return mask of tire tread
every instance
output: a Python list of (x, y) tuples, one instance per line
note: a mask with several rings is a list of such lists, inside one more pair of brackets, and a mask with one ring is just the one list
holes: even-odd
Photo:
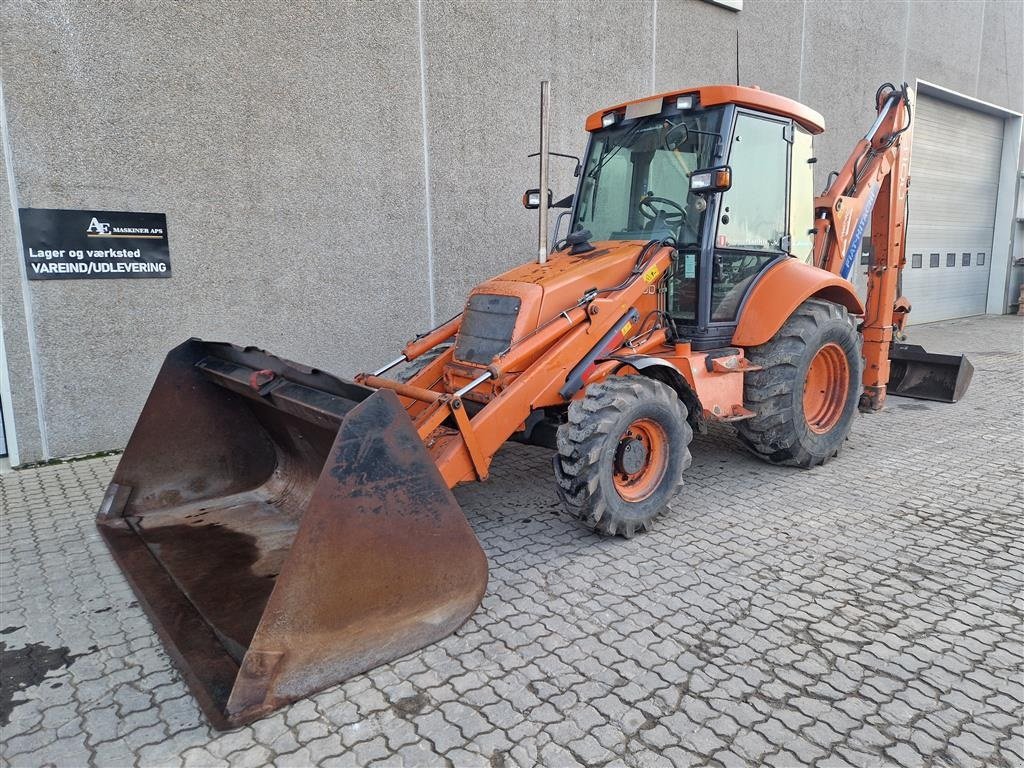
[[(589, 386), (583, 398), (569, 403), (568, 422), (559, 428), (556, 439), (558, 451), (554, 458), (556, 478), (563, 504), (567, 512), (588, 527), (604, 535), (620, 535), (629, 538), (639, 531), (649, 529), (655, 516), (639, 521), (624, 519), (615, 514), (615, 505), (609, 502), (601, 486), (599, 473), (603, 449), (623, 411), (637, 401), (656, 400), (669, 409), (682, 428), (686, 444), (683, 449), (682, 470), (686, 469), (692, 461), (688, 446), (692, 436), (692, 429), (686, 420), (687, 410), (674, 391), (664, 384), (647, 377), (633, 375), (629, 376), (613, 376)], [(678, 478), (665, 480), (673, 483), (669, 499), (677, 493), (683, 482), (681, 471)]]
[[(749, 373), (745, 378), (744, 397), (748, 407), (758, 415), (736, 425), (740, 440), (748, 450), (770, 463), (808, 468), (825, 463), (839, 452), (814, 453), (801, 439), (797, 421), (803, 418), (802, 408), (798, 408), (794, 397), (802, 362), (808, 358), (810, 340), (816, 337), (828, 323), (837, 320), (845, 323), (856, 340), (856, 358), (860, 361), (862, 336), (857, 332), (845, 307), (825, 300), (809, 299), (803, 303), (770, 341), (747, 350), (747, 356), (753, 363), (762, 366), (762, 370)], [(860, 367), (855, 365), (857, 389), (860, 381)]]

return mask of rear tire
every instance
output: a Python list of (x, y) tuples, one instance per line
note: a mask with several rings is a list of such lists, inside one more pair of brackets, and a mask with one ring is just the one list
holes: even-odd
[(682, 472), (692, 463), (688, 447), (692, 437), (685, 407), (673, 390), (665, 384), (643, 376), (613, 376), (587, 387), (583, 398), (572, 402), (568, 409), (568, 422), (559, 427), (557, 434), (558, 451), (554, 458), (555, 471), (563, 504), (567, 512), (598, 533), (629, 538), (639, 531), (649, 529), (653, 520), (662, 512), (682, 484)]
[(745, 375), (745, 405), (757, 415), (736, 425), (741, 442), (754, 454), (771, 463), (809, 468), (824, 463), (838, 454), (851, 429), (862, 386), (862, 338), (844, 307), (828, 301), (812, 299), (801, 304), (769, 343), (746, 349), (746, 358), (763, 369)]

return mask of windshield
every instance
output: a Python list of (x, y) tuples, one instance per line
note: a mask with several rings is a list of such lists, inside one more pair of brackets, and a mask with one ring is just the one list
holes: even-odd
[(603, 129), (594, 134), (581, 183), (573, 230), (589, 229), (593, 240), (651, 239), (671, 236), (682, 246), (699, 244), (703, 212), (698, 207), (698, 197), (689, 193), (689, 176), (693, 171), (712, 165), (721, 121), (721, 110), (709, 110), (704, 112), (648, 117)]

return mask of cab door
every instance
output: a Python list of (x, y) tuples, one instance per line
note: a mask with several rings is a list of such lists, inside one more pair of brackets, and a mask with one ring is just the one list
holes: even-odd
[(744, 299), (756, 279), (768, 266), (789, 255), (791, 244), (788, 215), (790, 152), (794, 129), (791, 121), (740, 111), (737, 115), (730, 144), (729, 163), (732, 170), (732, 187), (723, 194), (719, 207), (711, 267), (709, 325), (730, 336)]

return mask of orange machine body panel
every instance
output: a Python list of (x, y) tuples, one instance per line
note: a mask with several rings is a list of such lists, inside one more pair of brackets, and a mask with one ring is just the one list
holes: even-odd
[[(546, 265), (524, 264), (477, 286), (472, 293), (516, 296), (522, 300), (509, 348), (485, 366), (456, 359), (452, 349), (404, 384), (374, 376), (360, 375), (356, 380), (369, 387), (393, 389), (399, 396), (449, 486), (486, 477), (491, 458), (508, 437), (520, 429), (535, 409), (566, 402), (559, 392), (566, 378), (588, 352), (600, 347), (607, 334), (615, 330), (630, 311), (635, 309), (638, 319), (628, 323), (622, 336), (633, 337), (642, 330), (644, 318), (657, 309), (661, 284), (672, 263), (672, 247), (662, 246), (649, 250), (639, 269), (633, 269), (646, 243), (639, 241), (596, 242), (596, 251), (574, 256), (565, 251), (553, 254)], [(458, 390), (484, 373), (492, 377), (472, 391), (460, 395)], [(602, 365), (595, 365), (587, 383), (607, 375)], [(466, 402), (482, 408), (468, 417)], [(595, 297), (591, 289), (602, 289)]]
[(703, 412), (703, 419), (711, 421), (732, 421), (750, 414), (743, 406), (743, 388), (745, 372), (755, 368), (747, 362), (743, 350), (737, 350), (735, 354), (727, 357), (716, 358), (712, 366), (707, 366), (708, 352), (692, 352), (688, 348), (680, 352), (678, 344), (674, 352), (667, 350), (653, 350), (651, 354), (663, 358), (677, 367), (698, 398)]
[[(693, 352), (687, 344), (667, 344), (664, 329), (645, 335), (646, 321), (658, 308), (663, 277), (671, 265), (671, 248), (663, 247), (648, 255), (640, 269), (633, 268), (644, 244), (641, 240), (596, 242), (596, 249), (586, 254), (553, 253), (546, 265), (523, 264), (475, 287), (471, 294), (516, 296), (521, 302), (509, 349), (486, 364), (457, 360), (451, 348), (404, 386), (377, 377), (361, 378), (362, 384), (393, 389), (401, 398), (449, 485), (485, 478), (491, 457), (509, 435), (521, 430), (533, 410), (566, 403), (558, 390), (573, 368), (629, 310), (637, 310), (638, 318), (628, 329), (633, 341), (614, 354), (659, 358), (680, 375), (698, 400), (703, 420), (732, 421), (754, 415), (743, 406), (743, 376), (751, 367), (741, 348), (763, 343), (772, 337), (801, 302), (815, 295), (845, 305), (853, 314), (863, 314), (863, 307), (847, 280), (792, 258), (771, 267), (750, 292), (740, 317), (730, 354), (710, 360), (706, 352)], [(624, 363), (602, 357), (587, 378), (587, 384), (624, 371)], [(459, 397), (454, 393), (487, 372), (491, 378)], [(469, 418), (463, 405), (453, 405), (462, 400), (483, 408)], [(581, 299), (596, 287), (602, 291), (581, 304)], [(435, 339), (458, 327), (453, 320)]]
[(770, 340), (802, 302), (815, 296), (845, 306), (850, 313), (856, 315), (864, 315), (864, 306), (856, 294), (851, 283), (835, 274), (794, 259), (786, 259), (771, 267), (751, 289), (742, 308), (738, 324), (732, 338), (732, 345), (746, 347), (762, 344)]
[[(374, 375), (357, 377), (362, 384), (396, 391), (448, 486), (487, 477), (490, 459), (506, 440), (523, 430), (540, 409), (563, 406), (580, 395), (584, 387), (607, 376), (633, 372), (668, 379), (701, 420), (735, 421), (756, 415), (744, 407), (743, 378), (753, 368), (743, 349), (769, 342), (803, 301), (816, 296), (844, 306), (866, 324), (879, 324), (836, 268), (835, 245), (825, 255), (816, 241), (816, 267), (790, 257), (769, 268), (747, 294), (730, 346), (698, 353), (686, 342), (671, 343), (658, 320), (665, 307), (662, 290), (673, 265), (673, 246), (633, 241), (594, 241), (595, 250), (574, 256), (565, 249), (551, 254), (545, 264), (525, 263), (478, 285), (471, 293), (517, 297), (519, 304), (507, 345), (490, 360), (458, 360), (458, 348), (448, 348), (404, 385)], [(588, 132), (601, 129), (603, 115), (635, 105), (694, 93), (703, 107), (732, 104), (791, 119), (815, 135), (825, 128), (820, 114), (793, 100), (753, 88), (719, 85), (677, 90), (621, 104), (591, 114), (586, 123)], [(829, 207), (827, 219), (816, 218), (819, 242), (831, 231), (838, 245), (855, 232), (855, 223), (867, 208), (864, 191), (852, 191)], [(840, 182), (859, 170), (883, 177), (892, 165), (885, 152), (853, 156), (840, 176)], [(412, 359), (460, 332), (460, 317), (406, 346), (406, 359)], [(866, 354), (872, 337), (865, 331)], [(890, 290), (877, 291), (886, 302)]]
[[(552, 254), (545, 266), (532, 262), (518, 266), (475, 287), (470, 294), (506, 295), (520, 297), (522, 304), (512, 335), (512, 344), (516, 346), (542, 326), (575, 306), (588, 290), (618, 285), (630, 277), (635, 258), (645, 241), (625, 240), (598, 242), (594, 251), (579, 255), (572, 255), (566, 250)], [(657, 289), (660, 280), (646, 291), (631, 305), (637, 309), (642, 318), (657, 308)], [(505, 368), (505, 372), (521, 372), (530, 366), (542, 350), (537, 350), (537, 354), (526, 356), (515, 355), (515, 366)], [(472, 368), (473, 363), (464, 363)]]
[(791, 118), (814, 135), (824, 132), (824, 118), (816, 111), (789, 98), (750, 87), (730, 85), (713, 85), (666, 92), (612, 106), (593, 113), (587, 118), (585, 129), (592, 132), (601, 128), (603, 116), (608, 113), (623, 110), (630, 105), (658, 99), (668, 99), (683, 95), (693, 94), (698, 96), (699, 104), (705, 107), (732, 103), (771, 114)]

